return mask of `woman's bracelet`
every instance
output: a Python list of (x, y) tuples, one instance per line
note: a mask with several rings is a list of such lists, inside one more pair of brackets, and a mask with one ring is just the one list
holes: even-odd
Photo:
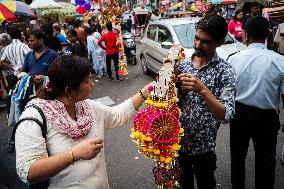
[(140, 96), (144, 99), (142, 100), (147, 100), (147, 99), (143, 94), (141, 88), (139, 91)]
[(74, 160), (74, 155), (72, 150), (69, 146), (69, 152), (72, 163), (72, 165), (74, 165), (75, 159)]

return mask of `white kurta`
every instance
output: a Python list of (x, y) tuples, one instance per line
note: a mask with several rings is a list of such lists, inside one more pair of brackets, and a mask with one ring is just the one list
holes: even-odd
[[(19, 125), (16, 134), (16, 157), (17, 171), (21, 179), (26, 182), (29, 168), (36, 158), (41, 157), (46, 157), (48, 153), (51, 156), (69, 149), (68, 148), (76, 145), (75, 141), (61, 134), (54, 128), (47, 124), (47, 138), (46, 143), (42, 136), (40, 127), (34, 121), (25, 121)], [(49, 188), (64, 189), (62, 188), (74, 189), (83, 188), (92, 189), (90, 188), (99, 189), (109, 189), (106, 167), (105, 156), (103, 148), (102, 150), (96, 157), (91, 160), (80, 160), (69, 166), (53, 177), (49, 181), (50, 183)], [(125, 102), (113, 107), (109, 107), (92, 100), (86, 100), (90, 105), (95, 119), (89, 134), (80, 140), (99, 138), (104, 139), (105, 128), (114, 128), (123, 125), (131, 120), (135, 112), (131, 99), (125, 100)], [(37, 110), (33, 108), (27, 108), (21, 116), (21, 118), (28, 117), (33, 117), (42, 121), (41, 117)]]

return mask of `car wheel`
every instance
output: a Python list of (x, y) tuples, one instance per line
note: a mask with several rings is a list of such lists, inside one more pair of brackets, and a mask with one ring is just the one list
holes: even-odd
[(141, 56), (141, 64), (142, 70), (144, 74), (148, 74), (149, 73), (149, 69), (147, 63), (147, 61), (144, 56)]

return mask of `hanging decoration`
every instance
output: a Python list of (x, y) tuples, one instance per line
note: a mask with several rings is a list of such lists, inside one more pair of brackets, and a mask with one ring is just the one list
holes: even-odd
[(160, 71), (155, 83), (154, 88), (148, 98), (145, 102), (146, 108), (140, 111), (134, 116), (133, 127), (131, 130), (131, 135), (132, 139), (137, 145), (138, 149), (145, 157), (153, 159), (156, 162), (153, 170), (156, 186), (157, 184), (158, 189), (176, 189), (180, 188), (178, 181), (181, 175), (181, 171), (176, 160), (180, 147), (179, 143), (183, 135), (184, 129), (180, 127), (179, 119), (180, 115), (180, 111), (177, 105), (178, 100), (176, 96), (176, 89), (175, 84), (177, 79), (174, 70), (175, 61), (180, 61), (185, 58), (184, 49), (178, 45), (174, 45), (170, 50), (166, 61)]
[(128, 75), (127, 64), (127, 58), (125, 54), (124, 47), (124, 43), (122, 38), (122, 34), (121, 30), (119, 30), (119, 34), (117, 42), (118, 49), (119, 55), (119, 68), (118, 75), (121, 76), (126, 76)]
[(192, 3), (190, 7), (191, 11), (196, 12), (210, 12), (212, 4), (213, 3), (209, 2), (204, 1), (202, 2), (199, 0), (194, 3)]
[(105, 26), (108, 21), (112, 22), (115, 25), (119, 25), (120, 23), (120, 19), (122, 15), (125, 10), (125, 6), (120, 7), (118, 2), (116, 0), (113, 0), (109, 1), (104, 1), (103, 5), (101, 6), (99, 10), (101, 14), (102, 18), (101, 23), (102, 26)]

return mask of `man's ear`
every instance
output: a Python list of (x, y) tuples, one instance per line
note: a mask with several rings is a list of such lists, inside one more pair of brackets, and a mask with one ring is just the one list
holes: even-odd
[(44, 43), (44, 39), (42, 38), (41, 38), (38, 40), (42, 43)]

